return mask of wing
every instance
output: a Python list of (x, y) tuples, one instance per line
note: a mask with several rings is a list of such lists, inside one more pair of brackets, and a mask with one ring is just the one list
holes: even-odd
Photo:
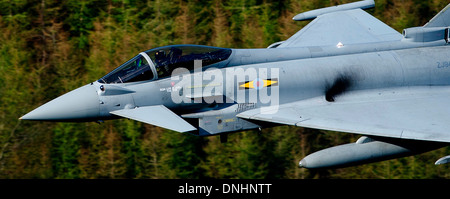
[(110, 112), (112, 114), (131, 119), (146, 123), (179, 132), (185, 132), (197, 130), (197, 129), (180, 117), (171, 111), (163, 105), (159, 105), (157, 106), (153, 106), (141, 107), (133, 109), (126, 109)]
[(377, 42), (396, 41), (400, 41), (403, 37), (402, 35), (390, 27), (366, 12), (359, 8), (354, 9), (327, 13), (320, 15), (305, 27), (280, 45), (277, 48), (298, 47), (326, 46), (342, 44), (343, 45), (360, 44)]
[(445, 27), (450, 26), (450, 4), (449, 4), (441, 11), (427, 23), (424, 27)]
[(324, 96), (314, 98), (281, 105), (277, 107), (269, 107), (256, 109), (244, 112), (237, 116), (246, 119), (277, 123), (320, 129), (360, 134), (376, 136), (431, 141), (446, 142), (450, 142), (450, 87), (446, 86), (444, 87), (416, 87), (382, 90), (356, 91), (350, 92), (338, 97), (335, 102), (327, 102)]

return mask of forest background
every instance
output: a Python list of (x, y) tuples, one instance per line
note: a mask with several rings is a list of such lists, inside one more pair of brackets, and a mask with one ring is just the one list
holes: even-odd
[[(267, 0), (177, 0), (173, 1), (157, 0), (72, 0), (68, 1), (48, 0), (0, 0), (0, 178), (149, 178), (153, 179), (170, 178), (271, 178), (297, 179), (312, 178), (379, 178), (383, 179), (450, 178), (449, 165), (434, 166), (434, 162), (439, 158), (450, 154), (449, 147), (420, 155), (354, 167), (319, 171), (311, 171), (297, 167), (299, 160), (308, 154), (321, 149), (358, 140), (358, 135), (285, 126), (263, 129), (261, 133), (254, 131), (239, 132), (230, 135), (227, 143), (221, 144), (218, 137), (199, 137), (178, 133), (126, 119), (107, 121), (101, 124), (93, 123), (56, 123), (20, 121), (19, 117), (48, 101), (71, 90), (96, 80), (140, 52), (156, 47), (173, 44), (196, 44), (235, 48), (264, 48), (272, 43), (287, 39), (309, 22), (293, 22), (292, 17), (301, 12), (323, 7), (352, 2), (348, 0), (287, 0), (283, 1)], [(367, 11), (399, 31), (407, 27), (422, 26), (448, 4), (449, 0), (376, 0), (376, 8)]]

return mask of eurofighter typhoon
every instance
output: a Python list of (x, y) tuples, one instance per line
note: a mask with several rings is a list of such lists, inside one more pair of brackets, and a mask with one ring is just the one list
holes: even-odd
[[(364, 11), (375, 6), (374, 0), (366, 0), (347, 4), (314, 10), (296, 15), (293, 21), (312, 20), (309, 24), (287, 40), (275, 43), (264, 49), (234, 49), (194, 45), (173, 45), (151, 49), (140, 53), (97, 81), (88, 84), (59, 97), (39, 107), (20, 118), (22, 120), (83, 122), (122, 118), (127, 118), (179, 132), (202, 136), (220, 135), (222, 141), (226, 141), (226, 135), (231, 132), (270, 127), (277, 125), (289, 125), (357, 134), (363, 135), (357, 142), (333, 147), (310, 154), (299, 162), (299, 166), (310, 169), (351, 166), (413, 155), (447, 146), (450, 142), (450, 50), (449, 42), (450, 4), (422, 27), (406, 28), (401, 34)], [(435, 164), (450, 163), (450, 155), (437, 160)]]

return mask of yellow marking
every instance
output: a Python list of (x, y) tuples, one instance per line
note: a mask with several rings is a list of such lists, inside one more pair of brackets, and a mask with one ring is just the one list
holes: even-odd
[[(262, 80), (263, 82), (263, 86), (261, 87), (267, 87), (273, 85), (271, 84), (275, 84), (279, 81), (269, 80)], [(239, 86), (242, 88), (248, 88), (250, 89), (255, 88), (254, 85), (254, 81), (249, 81), (251, 82), (248, 82)]]
[(227, 123), (230, 122), (234, 122), (235, 120), (235, 118), (230, 118), (232, 119), (227, 119), (223, 121)]
[(269, 86), (273, 84), (275, 84), (279, 81), (265, 80), (263, 80), (264, 84), (263, 88), (264, 87), (265, 87)]
[(187, 86), (188, 89), (197, 88), (213, 87), (220, 86), (223, 84), (219, 83), (213, 83), (215, 84), (211, 83), (213, 84), (205, 84), (199, 85)]
[(254, 88), (253, 83), (253, 81), (249, 81), (251, 82), (248, 82), (244, 84), (240, 85), (240, 87), (245, 88)]

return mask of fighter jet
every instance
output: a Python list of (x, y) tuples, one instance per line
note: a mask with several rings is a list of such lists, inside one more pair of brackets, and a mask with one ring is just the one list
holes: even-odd
[[(447, 146), (450, 142), (450, 50), (449, 42), (450, 4), (423, 26), (404, 29), (401, 34), (363, 10), (375, 7), (374, 0), (366, 0), (306, 12), (296, 15), (293, 21), (312, 20), (309, 24), (285, 41), (281, 41), (262, 49), (234, 49), (196, 45), (173, 45), (151, 49), (140, 53), (101, 78), (55, 99), (39, 107), (19, 119), (26, 120), (72, 122), (102, 121), (112, 119), (127, 118), (179, 132), (202, 136), (220, 135), (224, 142), (228, 133), (252, 129), (258, 129), (281, 125), (289, 125), (363, 135), (357, 142), (333, 147), (310, 154), (299, 162), (300, 167), (312, 169), (350, 166), (413, 155)], [(439, 159), (435, 164), (442, 164), (450, 161), (450, 155)]]

